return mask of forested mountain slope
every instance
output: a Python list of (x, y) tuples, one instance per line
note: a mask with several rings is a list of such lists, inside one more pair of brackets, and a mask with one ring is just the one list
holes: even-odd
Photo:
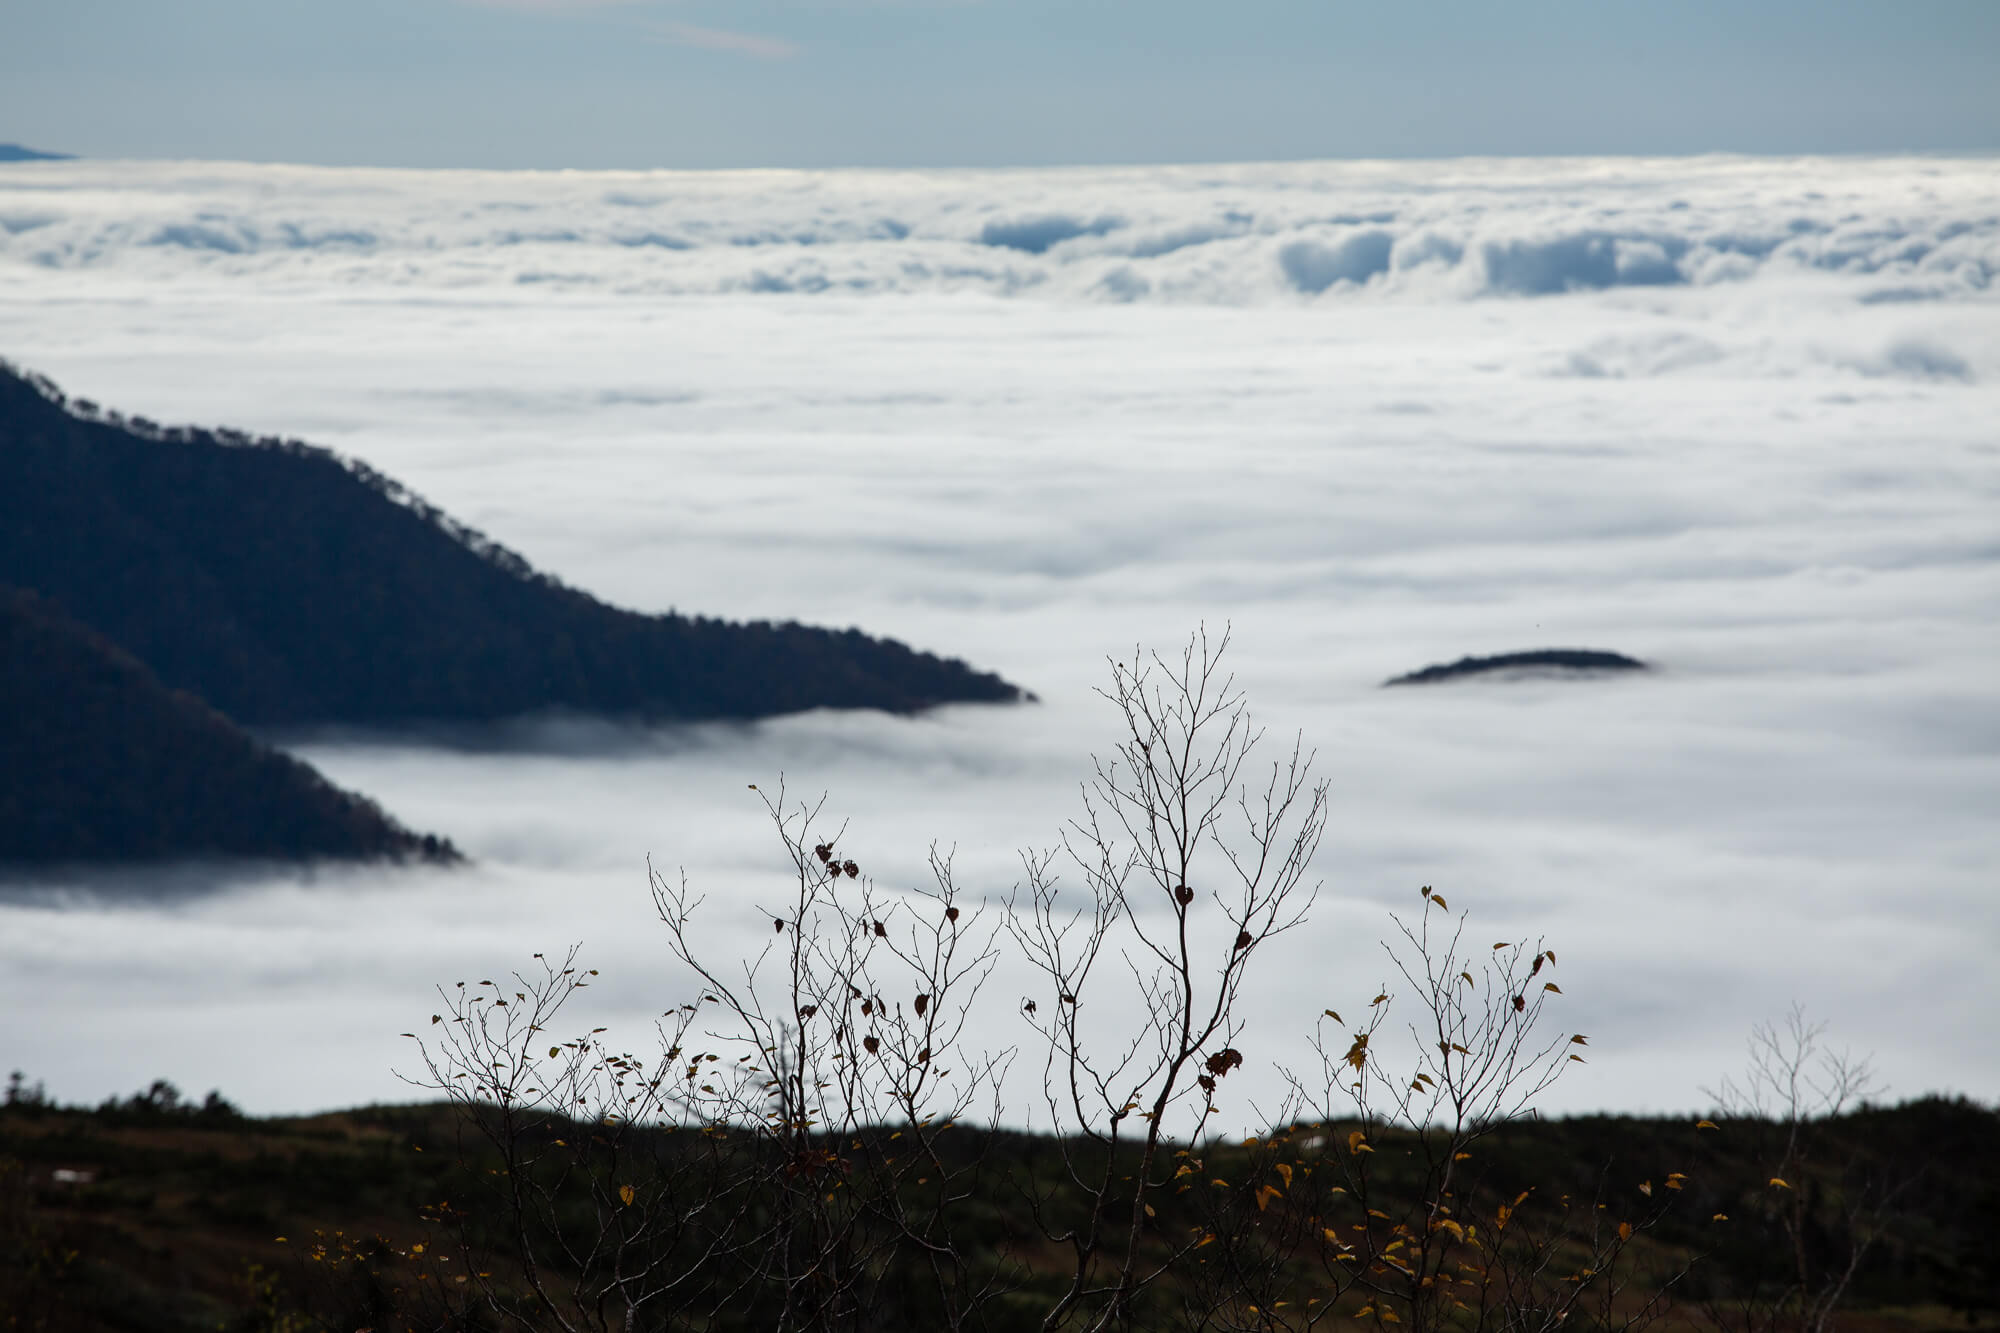
[(1021, 691), (996, 676), (857, 631), (629, 612), (555, 582), (365, 467), (295, 441), (253, 440), (237, 432), (162, 428), (67, 400), (49, 383), (0, 363), (0, 581), (45, 592), (147, 664), (169, 686), (192, 691), (242, 723), (260, 725), (495, 719), (550, 709), (662, 719), (751, 718), (826, 706), (910, 711), (953, 701), (1017, 701)]
[(457, 859), (449, 843), (410, 833), (364, 797), (340, 790), (304, 763), (261, 744), (189, 694), (170, 691), (129, 655), (31, 592), (0, 587), (0, 863), (97, 862), (180, 857)]

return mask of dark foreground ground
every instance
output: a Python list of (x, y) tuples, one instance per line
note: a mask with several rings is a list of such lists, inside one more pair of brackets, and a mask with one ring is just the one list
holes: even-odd
[[(490, 1198), (494, 1159), (464, 1145), (448, 1106), (375, 1107), (303, 1118), (246, 1119), (219, 1098), (187, 1103), (166, 1085), (96, 1109), (50, 1107), (17, 1084), (0, 1110), (0, 1329), (94, 1333), (479, 1327), (451, 1310), (450, 1293), (471, 1289), (439, 1222), (452, 1199)], [(1819, 1257), (1850, 1255), (1867, 1239), (1829, 1328), (1880, 1331), (2000, 1328), (2000, 1112), (1970, 1101), (1929, 1098), (1812, 1125), (1813, 1152), (1786, 1194), (1757, 1177), (1779, 1127), (1741, 1120), (1703, 1131), (1684, 1119), (1583, 1118), (1516, 1124), (1485, 1142), (1499, 1198), (1519, 1180), (1586, 1199), (1665, 1200), (1633, 1247), (1633, 1291), (1675, 1279), (1670, 1303), (1633, 1314), (1656, 1328), (1775, 1330), (1802, 1325), (1754, 1304), (1780, 1292), (1793, 1262), (1781, 1223), (1784, 1208), (1804, 1206), (1805, 1241)], [(1038, 1236), (1018, 1182), (1059, 1178), (1051, 1140), (966, 1130), (961, 1149), (996, 1164), (976, 1178), (975, 1267), (1005, 1275), (1022, 1298), (994, 1303), (982, 1328), (1034, 1327), (1038, 1296), (1057, 1286), (1062, 1254)], [(1250, 1178), (1254, 1148), (1210, 1146), (1202, 1176)], [(1355, 1298), (1327, 1328), (1381, 1326)], [(506, 1264), (498, 1216), (470, 1228)], [(733, 1320), (679, 1320), (667, 1306), (655, 1327), (734, 1327)], [(926, 1327), (921, 1315), (886, 1312), (867, 1328)], [(1184, 1229), (1162, 1207), (1161, 1234)], [(1680, 1172), (1671, 1197), (1654, 1185)], [(1460, 1212), (1492, 1218), (1491, 1202)], [(742, 1326), (758, 1326), (748, 1297)]]

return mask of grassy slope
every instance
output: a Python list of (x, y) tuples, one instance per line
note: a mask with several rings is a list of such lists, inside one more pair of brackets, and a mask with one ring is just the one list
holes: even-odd
[[(416, 1273), (415, 1244), (439, 1249), (427, 1211), (446, 1198), (467, 1196), (451, 1113), (442, 1107), (375, 1108), (301, 1119), (244, 1120), (226, 1112), (127, 1106), (95, 1111), (0, 1107), (0, 1307), (19, 1329), (178, 1331), (270, 1327), (278, 1310), (314, 1311), (334, 1326), (380, 1318), (384, 1294)], [(1840, 1327), (1888, 1331), (1991, 1326), (2000, 1308), (2000, 1278), (1988, 1232), (2000, 1179), (2000, 1112), (1970, 1103), (1930, 1099), (1895, 1108), (1866, 1110), (1827, 1127), (1819, 1162), (1799, 1185), (1829, 1191), (1842, 1170), (1915, 1172), (1857, 1284)], [(1587, 1117), (1520, 1125), (1488, 1143), (1495, 1185), (1505, 1191), (1519, 1179), (1586, 1197), (1625, 1199), (1638, 1182), (1686, 1170), (1690, 1186), (1663, 1223), (1646, 1235), (1642, 1264), (1664, 1272), (1691, 1254), (1704, 1256), (1685, 1292), (1690, 1301), (1747, 1290), (1771, 1264), (1772, 1238), (1758, 1222), (1768, 1192), (1757, 1179), (1759, 1141), (1770, 1128), (1746, 1122), (1699, 1134), (1684, 1120)], [(988, 1236), (1011, 1251), (1028, 1287), (1045, 1286), (1061, 1256), (1032, 1240), (1030, 1227), (995, 1173)], [(975, 1136), (1007, 1169), (1052, 1178), (1052, 1144), (1029, 1135)], [(1243, 1148), (1213, 1148), (1204, 1174), (1249, 1175), (1249, 1155)], [(314, 1246), (365, 1256), (344, 1268), (309, 1261)], [(57, 1169), (89, 1173), (90, 1183), (56, 1183)], [(1378, 1136), (1385, 1157), (1393, 1164), (1395, 1141)], [(1669, 1324), (1692, 1325), (1692, 1305)], [(1163, 1231), (1187, 1219), (1162, 1215)]]

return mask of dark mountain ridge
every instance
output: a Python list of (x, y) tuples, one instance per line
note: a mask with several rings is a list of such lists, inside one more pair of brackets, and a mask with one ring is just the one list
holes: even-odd
[(192, 692), (251, 726), (494, 721), (550, 710), (645, 719), (748, 719), (829, 706), (911, 712), (950, 702), (1018, 702), (1023, 693), (997, 676), (858, 631), (622, 611), (550, 578), (366, 466), (304, 443), (219, 430), (165, 428), (66, 398), (51, 382), (0, 363), (0, 580), (45, 593), (148, 665), (167, 686)]
[(308, 765), (262, 744), (189, 694), (168, 690), (137, 660), (37, 595), (0, 585), (0, 697), (6, 712), (0, 727), (0, 863), (106, 862), (167, 857), (210, 857), (458, 860), (450, 842), (409, 832), (365, 798), (336, 788)]

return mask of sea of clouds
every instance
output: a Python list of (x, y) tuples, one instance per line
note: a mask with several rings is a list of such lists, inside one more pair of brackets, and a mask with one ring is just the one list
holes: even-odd
[[(932, 842), (955, 848), (961, 881), (996, 898), (1018, 879), (1017, 849), (1051, 844), (1117, 719), (1095, 693), (1106, 658), (1229, 624), (1236, 678), (1276, 737), (1302, 731), (1334, 793), (1319, 906), (1254, 978), (1244, 1091), (1267, 1096), (1322, 1008), (1362, 1008), (1387, 973), (1382, 937), (1435, 884), (1484, 941), (1544, 936), (1558, 950), (1565, 1019), (1592, 1044), (1549, 1108), (1692, 1108), (1740, 1059), (1747, 1029), (1799, 1002), (1905, 1095), (1938, 1088), (2000, 1097), (2000, 1053), (1989, 1040), (2000, 914), (2000, 164), (1989, 158), (1760, 159), (1715, 157), (948, 172), (518, 173), (381, 171), (199, 163), (51, 163), (0, 168), (0, 353), (124, 413), (301, 436), (365, 460), (564, 579), (626, 606), (857, 625), (995, 669), (1039, 694), (1037, 706), (644, 730), (562, 719), (479, 732), (287, 737), (322, 770), (472, 853), (466, 871), (73, 873), (10, 881), (0, 893), (0, 1058), (73, 1100), (169, 1078), (274, 1110), (408, 1096), (399, 1034), (429, 1020), (432, 983), (484, 978), (579, 940), (603, 976), (588, 1023), (632, 1034), (686, 994), (650, 922), (646, 861), (699, 887), (718, 951), (762, 944), (783, 868), (749, 782), (819, 794), (849, 823), (842, 847), (890, 887), (917, 881)], [(1647, 676), (1379, 690), (1386, 676), (1459, 655), (1547, 646), (1612, 648), (1657, 664)], [(1000, 975), (983, 1042), (1021, 1043), (1021, 978)]]

